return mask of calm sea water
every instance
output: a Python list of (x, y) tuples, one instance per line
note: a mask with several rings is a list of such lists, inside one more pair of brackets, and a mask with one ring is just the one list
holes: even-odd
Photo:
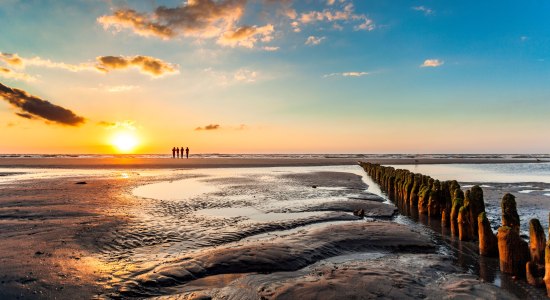
[[(550, 154), (281, 154), (275, 153), (267, 154), (233, 154), (211, 153), (192, 153), (193, 157), (202, 158), (295, 158), (334, 158), (375, 159), (410, 158), (418, 159), (427, 158), (441, 158), (458, 159), (462, 158), (487, 159), (550, 159)], [(172, 157), (172, 153), (168, 150), (167, 153), (155, 154), (0, 154), (0, 158), (111, 158), (115, 157), (146, 158), (167, 158)]]

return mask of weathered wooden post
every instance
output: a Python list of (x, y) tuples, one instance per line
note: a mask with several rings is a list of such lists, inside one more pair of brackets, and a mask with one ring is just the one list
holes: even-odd
[(468, 241), (473, 239), (473, 235), (471, 231), (470, 219), (469, 214), (469, 208), (467, 205), (463, 205), (459, 210), (457, 222), (458, 223), (459, 239), (462, 241)]
[(483, 212), (478, 215), (477, 223), (478, 222), (479, 247), (480, 255), (485, 256), (496, 256), (498, 253), (498, 241), (496, 236), (493, 232), (491, 228), (490, 223), (488, 220), (485, 212)]
[(511, 194), (508, 193), (503, 196), (501, 203), (502, 215), (502, 226), (510, 227), (519, 234), (520, 226), (520, 221), (519, 216), (517, 212), (515, 197)]
[(469, 207), (470, 226), (470, 230), (473, 234), (473, 239), (476, 239), (478, 232), (478, 217), (480, 213), (485, 212), (485, 208), (483, 196), (483, 191), (478, 185), (474, 185), (466, 194), (464, 205)]
[(529, 259), (529, 248), (526, 242), (519, 235), (520, 222), (516, 207), (515, 197), (507, 192), (502, 199), (501, 205), (502, 211), (502, 225), (498, 230), (498, 245), (500, 266), (500, 270), (505, 273), (523, 277), (525, 276), (526, 264)]

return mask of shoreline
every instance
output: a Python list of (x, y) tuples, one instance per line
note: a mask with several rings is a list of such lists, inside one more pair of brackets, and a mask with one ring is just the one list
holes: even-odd
[[(196, 168), (236, 168), (259, 167), (310, 166), (358, 165), (358, 158), (196, 158), (184, 159), (162, 158), (131, 158), (123, 157), (121, 158), (0, 158), (0, 168), (27, 168), (76, 169), (172, 169), (183, 168), (187, 169)], [(439, 164), (496, 164), (519, 163), (549, 163), (549, 160), (529, 159), (490, 159), (484, 158), (480, 159), (474, 158), (422, 158), (418, 159), (406, 158), (383, 158), (381, 159), (369, 159), (368, 162), (384, 165)]]

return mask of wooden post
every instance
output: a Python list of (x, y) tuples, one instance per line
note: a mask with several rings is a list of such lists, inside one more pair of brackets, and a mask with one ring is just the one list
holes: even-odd
[(453, 199), (453, 205), (451, 210), (450, 221), (451, 229), (451, 233), (454, 237), (459, 235), (458, 224), (458, 217), (459, 211), (463, 204), (463, 199), (461, 198), (457, 198)]
[(507, 226), (501, 226), (498, 230), (497, 239), (498, 237), (498, 244), (500, 267), (501, 272), (517, 276), (523, 277), (525, 276), (526, 264), (528, 260), (529, 252), (527, 243), (521, 238), (518, 232), (516, 232), (514, 228)]
[(485, 212), (485, 208), (483, 196), (483, 190), (479, 186), (475, 185), (467, 192), (467, 196), (465, 198), (464, 205), (469, 206), (470, 226), (471, 226), (470, 230), (473, 234), (473, 238), (476, 239), (478, 232), (478, 217), (480, 213)]
[(544, 281), (546, 285), (547, 293), (548, 297), (550, 297), (550, 241), (548, 241), (546, 245), (545, 254), (545, 272)]
[(543, 229), (538, 219), (531, 219), (529, 223), (529, 227), (530, 241), (529, 245), (531, 257), (531, 261), (535, 263), (540, 265), (544, 265), (544, 255), (546, 243), (546, 237)]
[(459, 210), (457, 222), (458, 223), (459, 235), (459, 239), (462, 241), (467, 241), (472, 240), (473, 236), (470, 230), (471, 226), (470, 223), (469, 211), (469, 207), (467, 206), (462, 206)]
[(493, 232), (490, 225), (485, 212), (483, 212), (478, 215), (477, 223), (478, 222), (479, 247), (480, 255), (485, 256), (496, 256), (498, 253), (498, 242), (497, 238)]
[(508, 193), (503, 196), (501, 203), (502, 213), (502, 226), (510, 227), (519, 234), (520, 226), (520, 221), (519, 216), (517, 212), (515, 197), (511, 194)]

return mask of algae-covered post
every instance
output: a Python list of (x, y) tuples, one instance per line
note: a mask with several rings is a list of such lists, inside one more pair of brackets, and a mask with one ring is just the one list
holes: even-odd
[(529, 231), (530, 235), (529, 244), (530, 256), (531, 258), (529, 262), (527, 262), (526, 269), (526, 278), (528, 283), (534, 286), (543, 286), (544, 266), (544, 255), (546, 244), (546, 237), (543, 229), (538, 219), (531, 219), (529, 223), (530, 227)]
[(469, 197), (465, 197), (465, 205), (469, 206), (470, 228), (470, 232), (473, 233), (472, 237), (476, 240), (478, 233), (478, 217), (480, 213), (485, 212), (485, 207), (483, 195), (483, 191), (478, 185), (474, 185), (469, 191)]
[(502, 226), (510, 227), (519, 234), (520, 228), (520, 221), (519, 216), (517, 212), (515, 197), (511, 194), (508, 193), (503, 196), (501, 203), (502, 215)]
[(498, 241), (496, 236), (493, 232), (491, 228), (489, 220), (488, 220), (485, 212), (483, 212), (478, 215), (477, 223), (478, 222), (479, 247), (480, 255), (485, 256), (496, 256), (498, 253)]
[(502, 213), (502, 225), (498, 230), (497, 239), (498, 237), (498, 245), (500, 265), (501, 272), (523, 277), (524, 277), (525, 273), (526, 264), (529, 259), (529, 248), (526, 242), (519, 235), (520, 222), (516, 207), (515, 197), (508, 193), (503, 196), (501, 203)]
[(452, 205), (450, 217), (451, 233), (454, 237), (459, 235), (458, 224), (458, 216), (460, 208), (463, 206), (464, 200), (464, 194), (462, 190), (458, 189), (459, 190), (455, 190), (455, 193), (452, 201)]
[(545, 272), (544, 281), (546, 285), (547, 293), (548, 297), (550, 297), (550, 238), (546, 245), (545, 252)]
[(528, 245), (512, 227), (506, 226), (501, 226), (498, 230), (497, 239), (498, 237), (498, 245), (500, 268), (501, 272), (517, 276), (524, 277), (525, 273), (525, 267), (528, 260)]
[(471, 229), (469, 213), (469, 208), (466, 204), (459, 209), (457, 222), (458, 224), (459, 239), (462, 241), (469, 241), (473, 239), (473, 237), (470, 227)]

